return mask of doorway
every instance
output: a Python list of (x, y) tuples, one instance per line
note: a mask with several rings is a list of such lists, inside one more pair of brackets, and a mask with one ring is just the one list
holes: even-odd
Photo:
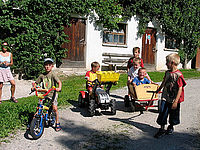
[(155, 65), (155, 60), (156, 44), (156, 29), (152, 28), (147, 28), (143, 36), (142, 41), (142, 58), (145, 64), (150, 64)]
[(84, 19), (76, 18), (72, 18), (71, 21), (70, 26), (65, 26), (64, 29), (65, 34), (68, 35), (67, 40), (69, 40), (69, 42), (62, 45), (63, 48), (67, 48), (68, 51), (66, 53), (66, 58), (63, 59), (63, 62), (62, 67), (70, 68), (77, 67), (85, 67), (85, 50), (86, 44), (85, 40), (86, 24), (86, 20)]

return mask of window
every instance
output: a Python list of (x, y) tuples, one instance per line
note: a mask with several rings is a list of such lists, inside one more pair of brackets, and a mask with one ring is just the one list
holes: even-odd
[(126, 24), (118, 24), (119, 28), (118, 30), (108, 31), (106, 28), (103, 32), (103, 43), (109, 44), (113, 44), (124, 45), (126, 44)]
[(175, 38), (172, 38), (168, 36), (166, 36), (165, 39), (165, 48), (168, 49), (177, 49), (179, 46), (178, 42), (179, 43)]

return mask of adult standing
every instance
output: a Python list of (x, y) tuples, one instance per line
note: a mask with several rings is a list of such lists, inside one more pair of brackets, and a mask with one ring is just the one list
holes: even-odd
[(16, 103), (18, 102), (14, 96), (15, 90), (15, 82), (11, 72), (10, 67), (11, 66), (13, 65), (13, 58), (12, 53), (11, 53), (7, 51), (8, 49), (8, 44), (7, 42), (3, 42), (2, 45), (2, 51), (0, 53), (0, 104), (2, 103), (1, 96), (2, 96), (2, 92), (3, 84), (4, 82), (8, 82), (8, 80), (11, 84), (11, 96), (10, 100)]

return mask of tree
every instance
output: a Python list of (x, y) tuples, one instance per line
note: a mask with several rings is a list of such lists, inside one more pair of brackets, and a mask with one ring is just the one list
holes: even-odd
[(122, 0), (120, 2), (123, 7), (123, 15), (125, 19), (132, 17), (130, 16), (139, 15), (139, 31), (142, 35), (144, 32), (148, 22), (155, 20), (161, 25), (162, 31), (171, 37), (179, 41), (179, 53), (181, 56), (182, 63), (186, 66), (186, 63), (194, 57), (196, 53), (196, 50), (199, 45), (200, 33), (199, 34), (200, 28), (200, 5), (199, 0), (143, 0), (139, 1), (135, 0)]
[(67, 50), (60, 47), (66, 40), (66, 36), (63, 31), (63, 25), (69, 25), (70, 19), (71, 14), (79, 14), (87, 16), (96, 12), (99, 17), (94, 20), (98, 23), (103, 23), (107, 27), (111, 28), (115, 28), (119, 19), (120, 14), (122, 9), (116, 2), (116, 0), (89, 0), (84, 1), (80, 0), (16, 0), (10, 0), (8, 1), (0, 1), (0, 20), (1, 18), (0, 27), (1, 32), (0, 37), (0, 42), (6, 41), (10, 44), (11, 48), (14, 58), (14, 64), (13, 69), (20, 71), (24, 74), (26, 78), (32, 78), (37, 77), (40, 72), (43, 71), (43, 59), (46, 57), (50, 57), (57, 61), (56, 62), (57, 66), (60, 66), (62, 62), (62, 58), (64, 58)]

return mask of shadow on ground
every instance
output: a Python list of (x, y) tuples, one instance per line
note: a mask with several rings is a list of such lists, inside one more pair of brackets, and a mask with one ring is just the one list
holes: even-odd
[[(78, 106), (78, 102), (74, 100), (68, 100), (68, 102), (74, 107), (70, 108), (73, 112), (80, 112), (81, 115), (85, 117), (90, 117), (89, 114), (87, 110), (87, 106), (81, 107), (81, 108)], [(124, 106), (124, 102), (122, 101), (116, 101), (116, 110), (119, 111), (128, 112), (132, 113), (132, 111), (130, 107), (126, 107)], [(97, 116), (106, 115), (112, 115), (110, 111), (110, 109), (106, 110), (104, 110), (96, 109), (95, 115)], [(136, 108), (136, 111), (140, 111), (142, 114), (144, 110), (141, 106), (140, 108)], [(157, 111), (152, 109), (149, 111), (155, 112)]]
[(82, 149), (93, 150), (136, 150), (162, 150), (195, 150), (199, 149), (200, 145), (197, 138), (200, 136), (196, 135), (197, 134), (179, 133), (176, 132), (172, 135), (167, 135), (159, 139), (152, 138), (157, 129), (152, 126), (143, 123), (135, 122), (129, 118), (128, 119), (110, 118), (111, 120), (124, 123), (131, 126), (133, 128), (127, 128), (127, 130), (134, 130), (135, 132), (122, 132), (124, 131), (119, 129), (110, 127), (108, 130), (101, 131), (94, 129), (89, 128), (82, 125), (76, 125), (73, 121), (69, 120), (61, 120), (66, 123), (63, 126), (63, 132), (67, 132), (68, 136), (64, 136), (56, 137), (55, 140), (68, 149), (78, 150)]

